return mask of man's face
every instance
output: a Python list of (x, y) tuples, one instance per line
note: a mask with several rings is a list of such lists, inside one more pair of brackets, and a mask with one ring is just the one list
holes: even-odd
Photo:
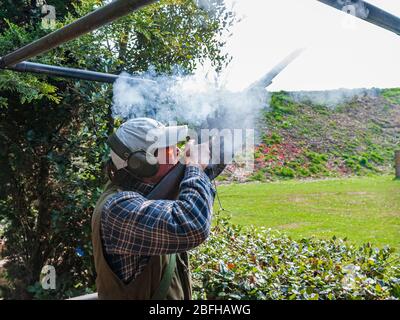
[(150, 183), (154, 184), (159, 182), (179, 161), (179, 149), (176, 145), (164, 148), (159, 148), (157, 154), (157, 158), (159, 165), (159, 169), (156, 175), (152, 177), (142, 179), (146, 183)]
[(160, 148), (159, 147), (157, 156), (158, 162), (160, 166), (165, 165), (174, 165), (178, 162), (179, 158), (179, 151), (178, 147), (175, 145), (168, 147), (164, 148)]

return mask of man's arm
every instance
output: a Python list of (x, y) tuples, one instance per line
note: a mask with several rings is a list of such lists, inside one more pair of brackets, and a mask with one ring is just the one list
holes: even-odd
[(211, 182), (202, 169), (196, 166), (191, 165), (186, 168), (185, 175), (180, 186), (179, 198), (175, 201), (167, 200), (149, 200), (135, 192), (121, 192), (107, 201), (104, 207), (102, 217), (102, 230), (107, 254), (160, 255), (186, 251), (199, 245), (207, 239), (210, 231), (212, 208), (215, 192)]

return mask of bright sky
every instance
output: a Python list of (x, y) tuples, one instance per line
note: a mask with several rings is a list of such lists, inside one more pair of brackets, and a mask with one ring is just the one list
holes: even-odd
[[(233, 28), (233, 36), (228, 40), (227, 49), (234, 59), (226, 72), (227, 86), (232, 90), (242, 89), (259, 78), (283, 58), (297, 48), (306, 48), (305, 52), (275, 79), (274, 83), (269, 87), (269, 91), (282, 90), (318, 90), (343, 88), (400, 87), (400, 37), (379, 27), (348, 15), (314, 0), (227, 0), (236, 2), (236, 11), (245, 18)], [(370, 0), (369, 2), (400, 17), (400, 0)]]

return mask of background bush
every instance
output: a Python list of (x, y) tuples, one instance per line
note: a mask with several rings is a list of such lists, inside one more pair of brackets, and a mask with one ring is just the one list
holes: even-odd
[[(263, 126), (261, 140), (255, 149), (255, 172), (246, 178), (250, 180), (266, 181), (282, 179), (339, 177), (359, 175), (386, 174), (394, 172), (394, 151), (399, 148), (400, 128), (399, 124), (400, 112), (400, 96), (399, 89), (349, 90), (353, 97), (331, 106), (328, 101), (323, 104), (318, 104), (308, 97), (322, 95), (328, 92), (333, 95), (341, 91), (305, 92), (301, 94), (288, 92), (271, 92), (269, 108), (260, 120)], [(239, 180), (247, 180), (240, 176)], [(236, 178), (227, 176), (232, 180)]]
[(227, 217), (217, 215), (211, 236), (205, 245), (198, 247), (191, 255), (191, 260), (194, 283), (194, 298), (199, 299), (308, 299), (312, 300), (323, 299), (400, 299), (400, 265), (398, 256), (394, 255), (394, 250), (388, 247), (381, 249), (375, 248), (370, 244), (356, 246), (348, 244), (343, 239), (320, 240), (312, 238), (295, 241), (283, 234), (263, 228), (245, 228), (232, 224)]

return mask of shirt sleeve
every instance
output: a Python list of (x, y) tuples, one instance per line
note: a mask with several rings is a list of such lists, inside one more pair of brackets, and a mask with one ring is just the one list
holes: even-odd
[(187, 166), (181, 185), (178, 200), (149, 200), (135, 192), (127, 191), (121, 192), (111, 198), (105, 203), (102, 214), (102, 230), (105, 248), (108, 254), (161, 255), (186, 251), (199, 245), (206, 240), (210, 232), (212, 210), (215, 194), (215, 190), (209, 178), (201, 169), (193, 166)]

